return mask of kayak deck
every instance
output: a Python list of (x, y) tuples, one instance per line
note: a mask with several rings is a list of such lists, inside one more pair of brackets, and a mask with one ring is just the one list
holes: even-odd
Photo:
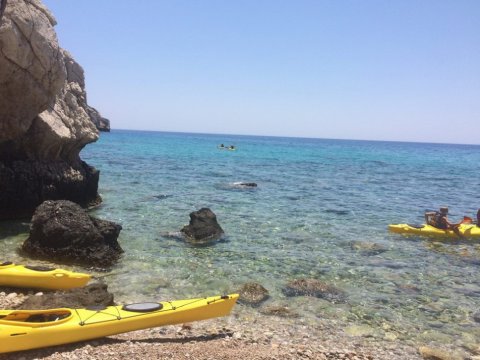
[(99, 309), (73, 309), (65, 308), (45, 310), (0, 310), (0, 353), (31, 349), (82, 341), (142, 329), (189, 322), (224, 316), (229, 314), (238, 299), (238, 294), (154, 303), (134, 304), (121, 306), (111, 306)]
[(73, 272), (67, 270), (51, 268), (40, 266), (17, 265), (10, 262), (0, 263), (0, 286), (5, 286), (31, 288), (37, 288), (57, 290), (76, 288), (85, 286), (91, 278), (91, 275), (83, 273)]
[[(392, 224), (388, 226), (390, 232), (403, 234), (408, 235), (416, 235), (432, 237), (445, 238), (459, 238), (458, 234), (457, 234), (452, 230), (447, 230), (439, 229), (430, 225), (426, 224), (419, 225), (403, 224)], [(474, 224), (461, 224), (458, 229), (461, 235), (465, 238), (480, 238), (480, 227)]]

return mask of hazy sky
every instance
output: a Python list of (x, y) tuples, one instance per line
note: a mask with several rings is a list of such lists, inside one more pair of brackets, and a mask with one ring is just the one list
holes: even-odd
[(89, 103), (110, 119), (112, 128), (191, 132), (293, 136), (329, 138), (395, 140), (480, 144), (480, 0), (311, 0), (237, 0), (166, 1), (154, 0), (44, 0), (59, 22), (56, 28), (61, 46), (68, 50), (85, 69)]

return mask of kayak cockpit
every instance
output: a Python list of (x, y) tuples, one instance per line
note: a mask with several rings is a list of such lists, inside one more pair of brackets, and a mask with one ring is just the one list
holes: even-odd
[(67, 309), (54, 309), (52, 310), (26, 311), (19, 310), (13, 311), (4, 315), (0, 313), (0, 325), (28, 326), (29, 327), (42, 327), (54, 325), (68, 321), (72, 316), (72, 312)]

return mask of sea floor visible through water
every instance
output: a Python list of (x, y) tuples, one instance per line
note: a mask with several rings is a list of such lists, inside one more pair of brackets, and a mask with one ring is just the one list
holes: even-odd
[[(480, 275), (480, 241), (442, 241), (388, 233), (387, 226), (391, 223), (422, 223), (424, 211), (448, 205), (452, 220), (460, 219), (465, 215), (473, 217), (480, 205), (478, 175), (480, 168), (480, 146), (356, 141), (122, 131), (102, 133), (99, 141), (86, 147), (81, 154), (83, 160), (100, 170), (99, 190), (104, 202), (92, 215), (119, 223), (124, 227), (118, 239), (126, 254), (104, 279), (118, 302), (172, 299), (235, 292), (245, 282), (257, 282), (269, 290), (270, 298), (258, 308), (240, 306), (235, 311), (262, 316), (262, 308), (270, 306), (287, 306), (298, 315), (304, 324), (313, 326), (322, 319), (337, 321), (347, 334), (404, 343), (416, 346), (423, 344), (460, 349), (473, 353), (480, 350)], [(174, 236), (189, 220), (189, 213), (206, 206), (213, 211), (226, 234), (225, 238), (209, 246), (194, 246)], [(282, 291), (289, 280), (313, 277), (345, 291), (346, 303), (335, 303), (315, 297), (287, 297)], [(16, 251), (28, 234), (28, 223), (3, 221), (0, 225), (0, 248), (9, 260), (21, 263), (32, 262)], [(221, 150), (217, 147), (220, 143), (236, 146), (236, 151)], [(256, 182), (256, 188), (238, 187), (237, 182)]]

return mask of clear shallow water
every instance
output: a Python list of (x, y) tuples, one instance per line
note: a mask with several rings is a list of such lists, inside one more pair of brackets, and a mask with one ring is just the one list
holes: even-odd
[[(352, 324), (373, 326), (377, 335), (422, 342), (450, 343), (460, 347), (476, 342), (480, 335), (479, 324), (474, 322), (472, 314), (480, 309), (480, 241), (459, 244), (441, 243), (414, 237), (407, 238), (387, 232), (387, 224), (401, 222), (422, 223), (424, 211), (449, 204), (452, 219), (460, 219), (464, 214), (473, 217), (480, 205), (479, 192), (480, 146), (472, 146), (280, 138), (118, 131), (102, 133), (99, 142), (87, 146), (82, 153), (83, 160), (101, 171), (99, 191), (103, 198), (103, 205), (94, 211), (93, 215), (120, 223), (123, 227), (119, 240), (126, 253), (112, 274), (106, 279), (117, 300), (137, 300), (149, 298), (176, 298), (235, 291), (243, 282), (254, 281), (268, 288), (274, 304), (288, 304), (281, 290), (288, 280), (305, 277), (326, 281), (344, 290), (348, 299), (347, 304), (332, 304), (320, 299), (293, 298), (293, 307), (313, 324), (318, 317), (337, 318)], [(227, 235), (224, 241), (208, 247), (194, 247), (165, 234), (178, 231), (189, 222), (189, 213), (203, 207), (211, 207)], [(17, 223), (3, 223), (0, 235), (0, 249), (11, 253), (24, 240), (26, 228)], [(376, 243), (386, 250), (376, 255), (352, 247), (355, 241)], [(255, 189), (237, 189), (231, 185), (240, 181), (258, 183)], [(219, 143), (237, 145), (238, 151), (218, 150)]]

